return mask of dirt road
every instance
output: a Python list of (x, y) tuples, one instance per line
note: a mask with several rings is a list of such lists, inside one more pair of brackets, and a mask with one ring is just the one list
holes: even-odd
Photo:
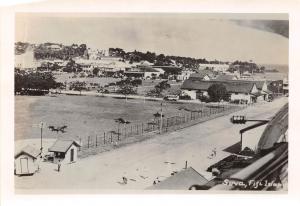
[[(108, 189), (121, 190), (126, 189), (137, 190), (144, 189), (152, 185), (155, 179), (163, 179), (170, 176), (171, 172), (180, 170), (185, 166), (185, 161), (196, 170), (208, 178), (210, 178), (210, 174), (205, 171), (208, 166), (230, 154), (222, 150), (238, 142), (240, 138), (238, 133), (240, 129), (248, 125), (234, 125), (230, 123), (229, 118), (234, 114), (231, 114), (200, 124), (174, 132), (166, 134), (135, 144), (124, 147), (108, 152), (93, 156), (80, 160), (76, 163), (62, 166), (60, 174), (56, 171), (57, 165), (46, 163), (41, 164), (41, 171), (33, 176), (21, 177), (15, 177), (15, 183), (18, 192), (29, 192), (28, 189), (32, 192), (56, 192), (62, 189), (74, 193), (87, 191), (91, 189), (95, 192), (100, 192), (104, 189)], [(257, 118), (266, 119), (271, 117), (287, 102), (287, 98), (281, 98), (269, 103), (257, 104), (235, 114), (245, 115), (250, 118)], [(251, 139), (251, 135), (256, 137), (261, 135), (263, 129), (260, 128), (246, 137)], [(208, 156), (215, 147), (218, 150), (215, 158), (209, 160)], [(127, 184), (123, 184), (122, 177), (127, 177)]]

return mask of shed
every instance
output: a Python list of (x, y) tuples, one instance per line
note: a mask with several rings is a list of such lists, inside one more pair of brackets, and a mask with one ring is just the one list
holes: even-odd
[(77, 157), (78, 149), (80, 146), (80, 144), (74, 140), (57, 140), (48, 150), (49, 152), (53, 152), (53, 162), (56, 163), (60, 160), (61, 164), (65, 164), (72, 163), (77, 161)]
[(38, 169), (39, 168), (39, 164), (40, 158), (39, 157), (41, 153), (41, 151), (29, 145), (28, 145), (15, 154), (15, 174), (18, 175), (31, 175), (35, 173)]

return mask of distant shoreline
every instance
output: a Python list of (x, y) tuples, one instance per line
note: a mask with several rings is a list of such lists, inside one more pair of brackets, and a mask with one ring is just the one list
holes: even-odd
[[(289, 73), (289, 65), (285, 64), (258, 64), (260, 67), (263, 66), (267, 69), (265, 70), (272, 70), (274, 69), (278, 71), (278, 73), (282, 73), (287, 74)], [(270, 71), (266, 71), (269, 73), (275, 73), (271, 71)]]

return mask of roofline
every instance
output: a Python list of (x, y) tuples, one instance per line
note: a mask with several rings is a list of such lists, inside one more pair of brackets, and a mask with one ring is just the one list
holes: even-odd
[(28, 154), (26, 155), (33, 157), (31, 158), (37, 159), (37, 158), (41, 153), (40, 151), (36, 157), (31, 154), (27, 153), (29, 152), (23, 151), (21, 151), (15, 155), (14, 158), (17, 158), (23, 154)]
[[(63, 152), (67, 152), (74, 143), (76, 147), (76, 143), (78, 147), (81, 147), (81, 145), (74, 140), (57, 140), (54, 144), (58, 141), (73, 141), (71, 145), (70, 143), (70, 146), (66, 149), (67, 150)], [(51, 146), (48, 150), (50, 152), (62, 152), (60, 151), (51, 150)]]
[[(231, 80), (227, 81), (221, 80), (217, 81), (219, 80), (215, 81), (217, 80), (200, 80), (200, 82), (204, 82), (206, 83), (211, 82), (212, 84), (216, 83), (220, 83), (220, 84), (224, 83), (225, 84), (229, 82), (230, 83), (234, 83), (238, 80)], [(198, 89), (186, 87), (183, 87), (183, 84), (185, 83), (183, 83), (180, 88), (180, 89), (184, 89), (193, 90), (207, 91), (209, 89)], [(241, 82), (249, 84), (252, 84), (251, 91), (249, 91), (250, 94), (254, 86), (255, 85), (257, 89), (258, 89), (258, 88), (255, 82), (253, 81), (252, 83), (251, 81), (249, 82), (238, 81)], [(185, 81), (191, 80), (190, 78), (186, 80)], [(232, 91), (227, 91), (230, 93), (232, 93)]]

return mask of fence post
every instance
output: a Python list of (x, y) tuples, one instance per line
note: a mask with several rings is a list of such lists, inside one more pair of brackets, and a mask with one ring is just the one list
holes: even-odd
[(90, 136), (88, 136), (88, 147), (89, 149), (90, 137)]
[(97, 134), (96, 136), (96, 148), (97, 146)]
[(104, 138), (103, 136), (104, 144), (106, 144), (105, 133), (104, 131)]
[(141, 132), (142, 130), (142, 136), (143, 134), (143, 129), (144, 127), (142, 122), (142, 128)]
[(112, 131), (111, 133), (111, 137), (110, 138), (112, 144)]

